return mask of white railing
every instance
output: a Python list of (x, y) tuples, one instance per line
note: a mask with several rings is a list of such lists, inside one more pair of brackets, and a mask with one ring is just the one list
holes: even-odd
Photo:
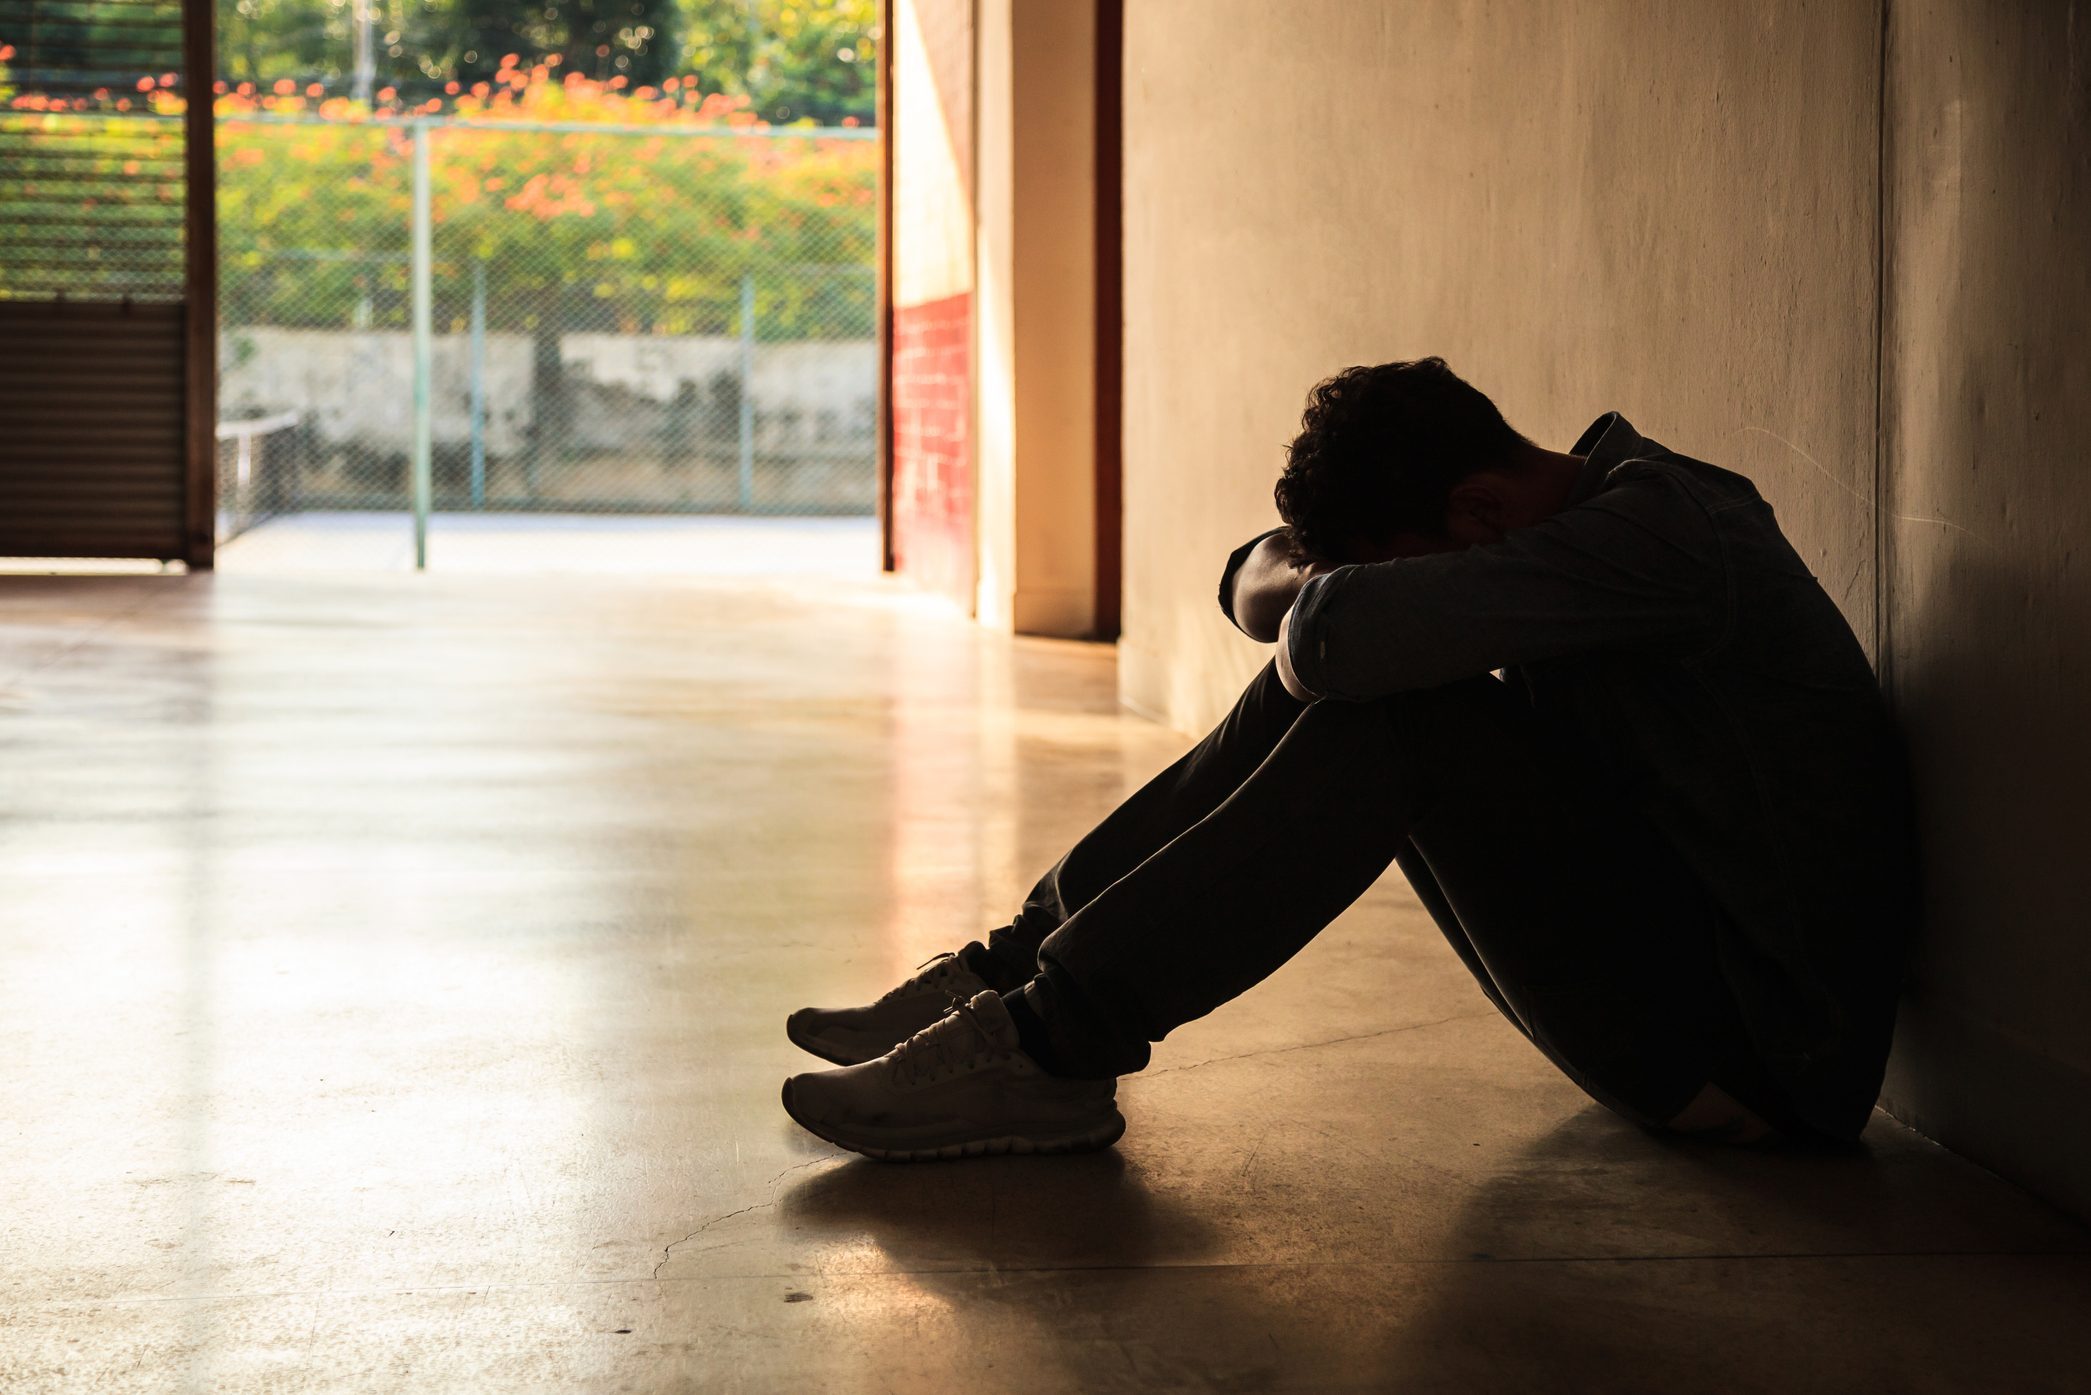
[(217, 541), (226, 542), (258, 523), (270, 512), (266, 501), (259, 499), (255, 475), (256, 441), (271, 434), (296, 428), (301, 420), (300, 412), (290, 411), (253, 419), (217, 423), (214, 434), (218, 443), (231, 443), (233, 448), (229, 466), (221, 451), (218, 467)]

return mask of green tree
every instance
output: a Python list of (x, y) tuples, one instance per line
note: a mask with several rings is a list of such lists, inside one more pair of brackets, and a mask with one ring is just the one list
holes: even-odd
[(601, 81), (623, 76), (630, 85), (655, 85), (677, 73), (682, 60), (677, 31), (681, 13), (676, 0), (547, 0), (529, 4), (508, 0), (340, 0), (220, 0), (220, 74), (229, 84), (249, 83), (261, 91), (284, 79), (302, 88), (317, 82), (330, 96), (350, 92), (359, 18), (368, 15), (374, 72), (373, 90), (390, 88), (412, 101), (448, 95), (452, 81), (466, 87), (494, 76), (505, 56), (515, 54), (526, 68), (541, 64)]
[(826, 126), (848, 120), (869, 125), (875, 117), (877, 0), (682, 0), (682, 58), (684, 71), (697, 77), (702, 89), (747, 97), (758, 117), (779, 124), (807, 120)]
[(525, 70), (543, 65), (556, 75), (575, 73), (597, 81), (656, 88), (671, 77), (695, 77), (702, 91), (746, 97), (758, 118), (775, 123), (868, 124), (874, 119), (878, 0), (415, 0), (219, 0), (221, 77), (263, 92), (286, 80), (302, 91), (317, 83), (328, 96), (350, 93), (359, 15), (369, 15), (375, 90), (392, 89), (407, 105), (444, 97), (495, 77), (505, 57), (515, 55)]
[(469, 0), (462, 4), (434, 4), (423, 1), (408, 19), (400, 47), (414, 56), (422, 79), (430, 83), (456, 81), (465, 86), (492, 78), (506, 55), (516, 54), (525, 68), (540, 64), (600, 81), (622, 77), (632, 86), (655, 86), (679, 72), (680, 50), (675, 34), (681, 13), (675, 0), (554, 0), (536, 5)]
[(334, 90), (347, 82), (353, 53), (352, 14), (350, 0), (222, 0), (218, 12), (219, 76), (230, 83), (247, 82), (259, 87), (287, 78), (303, 86), (314, 81)]

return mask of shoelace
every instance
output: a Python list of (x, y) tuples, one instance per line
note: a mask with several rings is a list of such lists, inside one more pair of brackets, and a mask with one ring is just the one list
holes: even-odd
[(885, 1003), (933, 982), (945, 974), (950, 966), (956, 963), (957, 957), (954, 953), (944, 952), (933, 956), (918, 966), (916, 971), (910, 978), (881, 996), (879, 1003)]
[(992, 1031), (969, 1002), (953, 997), (953, 1012), (910, 1037), (892, 1052), (892, 1067), (896, 1080), (911, 1084), (933, 1069), (964, 1064), (979, 1052), (981, 1047), (994, 1041)]

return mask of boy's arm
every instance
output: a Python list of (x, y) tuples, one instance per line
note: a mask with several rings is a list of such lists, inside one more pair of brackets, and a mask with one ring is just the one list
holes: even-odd
[(1618, 483), (1591, 499), (1489, 545), (1337, 568), (1304, 584), (1284, 622), (1287, 671), (1295, 694), (1361, 700), (1442, 684), (1501, 668), (1586, 653), (1635, 652), (1683, 657), (1714, 644), (1727, 623), (1730, 587), (1724, 547), (1706, 510), (1668, 470), (1633, 462), (1612, 472)]

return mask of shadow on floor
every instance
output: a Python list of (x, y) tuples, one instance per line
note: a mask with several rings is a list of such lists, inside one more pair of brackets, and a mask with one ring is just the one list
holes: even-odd
[(2091, 1232), (1992, 1179), (1879, 1116), (1860, 1148), (1745, 1150), (1679, 1140), (1628, 1127), (1593, 1106), (1534, 1141), (1514, 1165), (1478, 1186), (1451, 1222), (1446, 1247), (1452, 1259), (1433, 1268), (1418, 1306), (1387, 1327), (1375, 1363), (1385, 1384), (1404, 1388), (1643, 1391), (2061, 1390), (2074, 1388), (2091, 1346), (2069, 1312), (2091, 1304)]
[[(881, 1271), (903, 1273), (942, 1309), (963, 1312), (967, 1340), (1015, 1365), (1009, 1389), (1800, 1391), (2066, 1389), (2091, 1352), (2069, 1313), (2091, 1307), (2086, 1232), (2005, 1187), (1970, 1187), (1961, 1163), (1883, 1120), (1856, 1151), (1743, 1151), (1658, 1138), (1592, 1107), (1577, 1113), (1468, 1188), (1437, 1231), (1359, 1245), (1356, 1218), (1331, 1215), (1328, 1235), (1304, 1225), (1286, 1254), (1259, 1253), (1225, 1217), (1241, 1198), (1169, 1193), (1118, 1151), (1067, 1159), (1004, 1159), (909, 1167), (840, 1161), (779, 1195), (778, 1220), (821, 1246), (868, 1243)], [(1386, 1188), (1418, 1185), (1401, 1159), (1387, 1159)]]
[(1068, 1157), (1013, 1157), (898, 1166), (852, 1159), (810, 1177), (779, 1197), (778, 1221), (832, 1239), (856, 1234), (871, 1240), (896, 1268), (991, 1270), (1115, 1267), (1132, 1269), (1210, 1261), (1220, 1253), (1222, 1237), (1191, 1198), (1174, 1197), (1150, 1187), (1139, 1168), (1116, 1149)]

